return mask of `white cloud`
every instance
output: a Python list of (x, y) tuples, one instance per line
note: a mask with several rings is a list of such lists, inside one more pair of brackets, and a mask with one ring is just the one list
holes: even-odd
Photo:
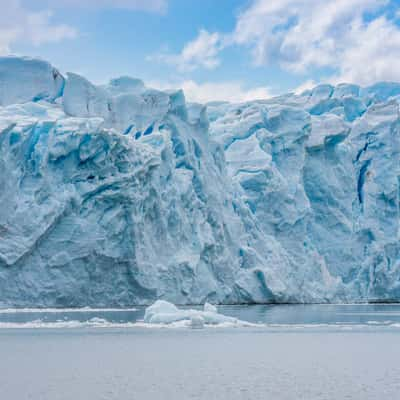
[(16, 40), (20, 34), (20, 33), (19, 29), (15, 28), (7, 28), (5, 29), (0, 27), (0, 56), (5, 55), (10, 53), (10, 44)]
[(185, 80), (178, 83), (153, 82), (149, 82), (149, 86), (157, 88), (161, 90), (174, 89), (183, 89), (186, 99), (191, 102), (195, 102), (204, 103), (212, 101), (220, 101), (241, 102), (260, 99), (265, 99), (272, 96), (267, 87), (245, 88), (241, 82), (233, 81), (216, 83), (212, 82), (198, 83), (192, 80)]
[[(231, 36), (233, 43), (250, 47), (255, 65), (265, 65), (277, 63), (286, 70), (297, 73), (305, 73), (317, 68), (331, 67), (336, 70), (335, 80), (343, 80), (366, 84), (379, 80), (400, 80), (400, 27), (384, 13), (384, 7), (388, 4), (388, 0), (254, 0), (238, 17), (235, 29)], [(375, 12), (376, 17), (365, 20), (365, 15), (369, 12)]]
[[(117, 8), (131, 10), (140, 10), (152, 12), (164, 12), (167, 8), (167, 0), (56, 0), (58, 1), (50, 0), (35, 0), (39, 4), (50, 8), (61, 7), (84, 8), (93, 8), (97, 9), (104, 8)], [(27, 3), (31, 0), (24, 0)]]
[(49, 23), (53, 14), (51, 11), (43, 11), (41, 12), (27, 14), (26, 21), (25, 32), (34, 45), (39, 45), (48, 42), (57, 42), (67, 38), (71, 39), (77, 37), (77, 32), (74, 28), (64, 24), (52, 25)]
[(77, 37), (78, 33), (77, 29), (66, 24), (56, 23), (52, 22), (53, 10), (61, 7), (98, 9), (103, 8), (119, 8), (133, 10), (142, 10), (152, 12), (164, 12), (167, 7), (167, 0), (59, 0), (55, 1), (51, 0), (36, 0), (33, 2), (30, 0), (0, 0), (0, 55), (9, 54), (12, 50), (13, 45), (19, 42), (29, 43), (37, 46), (45, 43), (56, 42), (66, 39), (72, 39)]
[[(362, 84), (369, 84), (378, 80), (400, 80), (400, 28), (396, 22), (396, 16), (385, 14), (385, 8), (391, 0), (251, 0), (247, 7), (237, 17), (235, 29), (231, 33), (209, 32), (202, 29), (195, 40), (187, 43), (179, 54), (164, 53), (150, 58), (178, 67), (179, 71), (190, 71), (198, 68), (213, 69), (221, 63), (221, 50), (229, 46), (237, 45), (249, 48), (255, 65), (266, 65), (277, 64), (282, 68), (293, 73), (307, 74), (323, 68), (326, 81), (327, 69), (334, 72), (327, 80), (336, 81), (347, 81)], [(369, 13), (369, 19), (364, 18)]]
[(367, 25), (359, 22), (354, 24), (349, 35), (348, 39), (350, 43), (342, 53), (340, 62), (339, 75), (335, 80), (342, 82), (353, 82), (365, 85), (384, 80), (389, 81), (400, 81), (400, 28), (384, 17), (380, 17), (373, 21)]
[(47, 10), (37, 12), (30, 11), (22, 6), (21, 2), (17, 0), (7, 0), (7, 6), (2, 8), (0, 15), (0, 54), (8, 54), (12, 51), (11, 46), (19, 41), (29, 42), (34, 45), (38, 45), (49, 42), (56, 42), (64, 39), (68, 39), (77, 37), (77, 31), (72, 27), (65, 24), (51, 24), (52, 13)]
[(362, 18), (363, 14), (367, 11), (376, 9), (384, 4), (387, 0), (255, 0), (238, 18), (236, 28), (233, 34), (233, 40), (239, 44), (248, 45), (252, 48), (255, 64), (271, 63), (275, 58), (288, 69), (302, 71), (312, 66), (321, 66), (330, 65), (336, 62), (335, 54), (348, 44), (343, 41), (351, 28), (352, 23)]
[(150, 56), (148, 60), (154, 60), (164, 62), (168, 64), (176, 66), (181, 71), (190, 71), (200, 67), (207, 69), (213, 69), (219, 65), (220, 61), (218, 55), (223, 46), (223, 39), (221, 34), (217, 33), (210, 33), (206, 30), (202, 29), (194, 40), (187, 43), (179, 54), (163, 53), (154, 56)]

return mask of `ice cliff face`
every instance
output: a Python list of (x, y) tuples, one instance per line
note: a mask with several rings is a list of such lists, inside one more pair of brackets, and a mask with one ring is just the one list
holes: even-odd
[(264, 232), (274, 237), (283, 248), (295, 267), (293, 271), (299, 281), (299, 295), (306, 290), (304, 283), (308, 281), (325, 284), (327, 299), (354, 301), (363, 299), (374, 300), (398, 300), (400, 295), (399, 231), (399, 104), (400, 84), (381, 83), (365, 90), (353, 85), (341, 85), (334, 87), (322, 85), (299, 96), (288, 95), (270, 100), (238, 105), (218, 104), (210, 107), (212, 136), (224, 147), (229, 176), (241, 189), (243, 198)]
[(292, 95), (237, 105), (222, 103), (205, 106), (186, 103), (182, 91), (167, 93), (146, 88), (141, 80), (121, 77), (100, 88), (77, 74), (62, 75), (46, 62), (22, 58), (0, 57), (0, 305), (7, 306), (104, 306), (149, 303), (158, 298), (179, 303), (300, 302), (400, 300), (400, 276), (398, 234), (399, 217), (399, 107), (400, 85), (382, 83), (366, 89), (352, 85), (320, 86), (299, 96)]

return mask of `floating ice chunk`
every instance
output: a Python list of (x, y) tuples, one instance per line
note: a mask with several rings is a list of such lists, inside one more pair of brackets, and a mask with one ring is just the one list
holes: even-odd
[(162, 300), (158, 300), (152, 305), (145, 309), (144, 323), (157, 324), (163, 324), (168, 325), (180, 322), (185, 322), (185, 326), (189, 326), (193, 328), (201, 328), (206, 325), (240, 326), (253, 326), (253, 324), (238, 320), (239, 319), (227, 316), (218, 313), (216, 307), (210, 304), (206, 303), (204, 307), (204, 311), (191, 309), (180, 310), (173, 304)]
[(0, 308), (0, 314), (12, 314), (47, 313), (53, 314), (72, 313), (86, 313), (109, 312), (120, 312), (137, 311), (137, 308), (99, 308), (83, 307), (81, 308)]
[(149, 323), (153, 316), (157, 315), (158, 314), (175, 314), (180, 311), (179, 310), (175, 305), (166, 301), (162, 300), (157, 300), (154, 304), (146, 308), (144, 317), (144, 321)]
[(244, 321), (240, 321), (236, 318), (231, 317), (220, 314), (213, 312), (201, 312), (201, 314), (204, 319), (206, 324), (212, 325), (227, 324), (225, 323), (231, 324), (235, 324), (239, 323), (241, 324), (245, 324), (245, 322)]
[(193, 315), (190, 319), (190, 327), (193, 329), (200, 329), (204, 328), (204, 326), (205, 322), (203, 317), (199, 315)]
[(217, 307), (211, 304), (206, 302), (204, 305), (204, 311), (207, 312), (212, 312), (216, 313), (218, 312)]

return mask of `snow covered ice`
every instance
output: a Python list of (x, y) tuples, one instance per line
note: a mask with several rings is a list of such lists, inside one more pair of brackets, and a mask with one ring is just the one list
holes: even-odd
[[(96, 86), (84, 77), (71, 73), (64, 76), (47, 62), (19, 57), (1, 57), (0, 65), (0, 307), (106, 307), (149, 304), (160, 298), (178, 304), (277, 302), (347, 302), (400, 300), (399, 193), (399, 115), (400, 84), (383, 82), (367, 88), (350, 85), (321, 85), (300, 95), (289, 94), (269, 99), (240, 104), (216, 103), (205, 105), (186, 103), (183, 91), (163, 92), (146, 87), (142, 81), (127, 77), (116, 78), (107, 85)], [(211, 305), (193, 319), (193, 325), (207, 323), (207, 315), (218, 315)]]
[(194, 329), (200, 329), (206, 326), (212, 325), (235, 326), (255, 326), (257, 325), (242, 321), (241, 321), (236, 318), (219, 314), (216, 307), (208, 303), (205, 304), (203, 310), (185, 309), (180, 309), (173, 304), (163, 300), (157, 300), (154, 304), (146, 308), (144, 318), (144, 322), (150, 324), (158, 324), (178, 326), (188, 326)]

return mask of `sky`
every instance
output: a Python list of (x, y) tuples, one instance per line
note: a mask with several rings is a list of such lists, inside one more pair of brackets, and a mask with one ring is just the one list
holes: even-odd
[(111, 78), (126, 75), (143, 79), (148, 86), (165, 89), (182, 87), (188, 100), (202, 102), (218, 100), (241, 101), (268, 97), (291, 91), (299, 92), (321, 83), (355, 83), (365, 86), (381, 81), (400, 81), (400, 0), (0, 0), (0, 55), (16, 54), (46, 59), (63, 72), (72, 71), (83, 75), (96, 84), (105, 83)]

